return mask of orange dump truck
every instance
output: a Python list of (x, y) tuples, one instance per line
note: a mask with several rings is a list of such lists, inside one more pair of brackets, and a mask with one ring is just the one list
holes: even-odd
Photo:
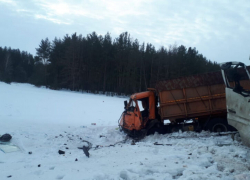
[[(163, 81), (158, 82), (155, 88), (150, 88), (145, 92), (136, 93), (130, 96), (129, 102), (124, 101), (125, 109), (119, 121), (119, 127), (133, 137), (139, 137), (156, 132), (161, 133), (166, 133), (175, 132), (180, 130), (185, 131), (194, 131), (209, 130), (215, 132), (221, 132), (235, 129), (228, 124), (227, 119), (227, 111), (225, 93), (225, 86), (221, 72), (213, 72)], [(240, 80), (245, 89), (250, 89), (250, 80)]]

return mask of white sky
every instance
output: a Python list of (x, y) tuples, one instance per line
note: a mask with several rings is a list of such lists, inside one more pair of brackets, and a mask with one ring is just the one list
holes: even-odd
[(71, 35), (75, 32), (84, 36), (94, 31), (98, 34), (105, 34), (109, 31), (113, 38), (126, 31), (130, 33), (131, 37), (138, 39), (140, 43), (144, 42), (153, 44), (157, 49), (161, 46), (167, 47), (174, 44), (181, 45), (188, 47), (195, 47), (202, 54), (212, 61), (222, 62), (229, 61), (240, 61), (250, 65), (249, 57), (250, 53), (250, 0), (153, 0), (52, 0), (18, 0), (0, 0), (0, 32), (1, 36), (0, 45), (27, 51), (35, 55), (35, 48), (37, 48), (41, 40), (47, 37), (52, 41), (55, 37), (62, 38), (67, 34)]

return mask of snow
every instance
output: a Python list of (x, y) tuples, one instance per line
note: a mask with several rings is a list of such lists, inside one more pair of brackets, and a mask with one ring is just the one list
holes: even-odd
[[(0, 118), (9, 121), (35, 121), (41, 123), (53, 123), (76, 124), (82, 123), (82, 125), (89, 125), (89, 121), (94, 122), (100, 125), (114, 125), (118, 124), (113, 119), (118, 119), (123, 109), (123, 104), (120, 106), (121, 101), (126, 100), (121, 98), (112, 98), (102, 95), (84, 94), (76, 92), (60, 91), (50, 90), (43, 88), (35, 88), (34, 86), (27, 84), (14, 84), (10, 85), (1, 83), (0, 87), (1, 91), (0, 97), (3, 102), (5, 102), (0, 104), (0, 109), (4, 111), (0, 114)], [(109, 116), (102, 115), (102, 113), (109, 114)]]
[[(133, 180), (137, 179), (148, 180), (169, 180), (173, 179), (202, 180), (208, 179), (245, 180), (250, 179), (250, 149), (244, 146), (240, 142), (232, 140), (231, 135), (217, 136), (217, 134), (206, 132), (197, 133), (191, 132), (182, 132), (163, 135), (155, 134), (147, 137), (133, 145), (132, 139), (122, 142), (127, 136), (117, 128), (117, 122), (123, 110), (123, 102), (127, 98), (110, 97), (99, 95), (66, 91), (58, 91), (35, 87), (29, 84), (12, 83), (11, 85), (0, 82), (0, 134), (9, 133), (13, 136), (11, 144), (19, 146), (20, 151), (9, 153), (0, 152), (0, 179), (27, 180), (42, 179), (75, 180), (112, 180)], [(91, 141), (90, 158), (86, 157), (82, 149), (77, 149), (85, 144), (82, 140)], [(58, 150), (64, 150), (66, 155), (59, 155)], [(155, 142), (162, 145), (154, 145)]]

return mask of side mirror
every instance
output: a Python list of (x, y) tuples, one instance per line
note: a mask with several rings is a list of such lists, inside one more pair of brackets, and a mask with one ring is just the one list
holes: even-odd
[(124, 109), (126, 109), (127, 105), (127, 101), (124, 101)]

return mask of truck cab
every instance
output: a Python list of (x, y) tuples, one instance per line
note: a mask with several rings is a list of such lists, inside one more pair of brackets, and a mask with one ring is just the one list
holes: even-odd
[[(129, 102), (125, 101), (124, 104), (124, 109), (125, 109), (121, 117), (119, 124), (123, 131), (126, 131), (129, 135), (134, 136), (140, 136), (139, 133), (142, 134), (141, 130), (146, 129), (144, 130), (151, 128), (155, 123), (156, 122), (160, 122), (160, 120), (157, 109), (157, 97), (155, 92), (152, 88), (148, 91), (137, 93), (136, 93), (130, 96)], [(138, 103), (142, 103), (141, 109)]]
[[(228, 121), (229, 124), (237, 129), (239, 132), (243, 143), (249, 147), (250, 147), (250, 93), (249, 88), (245, 88), (245, 87), (249, 87), (250, 81), (250, 75), (246, 65), (240, 62), (227, 62), (221, 64), (222, 75), (224, 80), (226, 92), (227, 117)], [(231, 84), (228, 82), (232, 81), (235, 83)]]

